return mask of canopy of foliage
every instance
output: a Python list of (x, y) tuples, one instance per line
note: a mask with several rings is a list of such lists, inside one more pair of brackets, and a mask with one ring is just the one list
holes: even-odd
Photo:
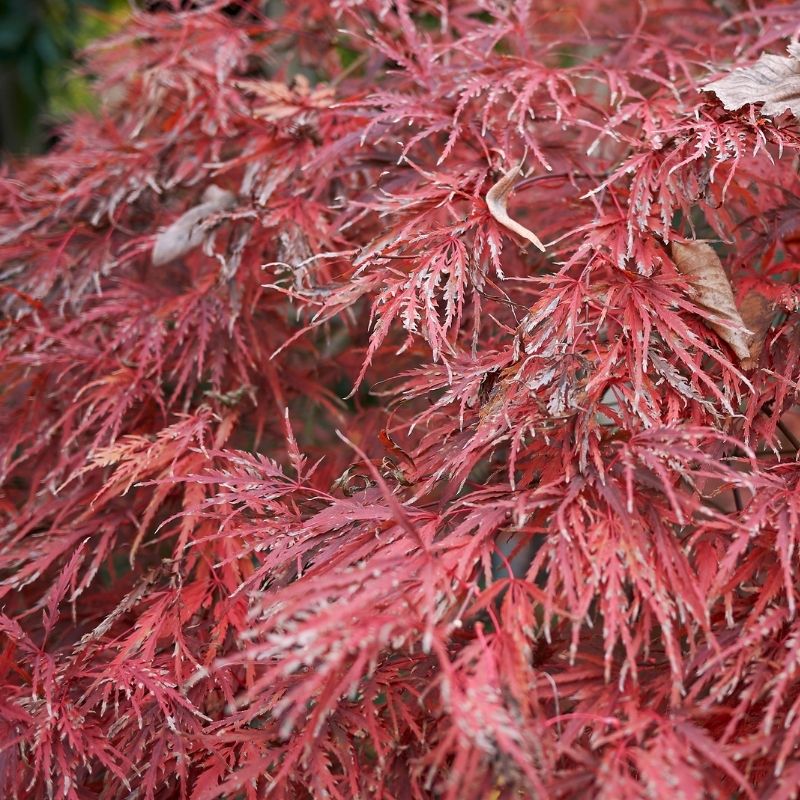
[(125, 28), (86, 57), (102, 107), (72, 120), (51, 153), (7, 166), (0, 176), (0, 793), (4, 797), (103, 800), (374, 798), (381, 800), (795, 798), (800, 790), (799, 470), (796, 404), (800, 370), (800, 197), (798, 124), (791, 110), (800, 8), (786, 2), (574, 0), (306, 0), (256, 8), (219, 3), (135, 13)]

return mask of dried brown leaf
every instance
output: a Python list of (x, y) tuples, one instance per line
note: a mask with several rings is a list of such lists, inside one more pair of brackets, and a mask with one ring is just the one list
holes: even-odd
[(191, 251), (202, 243), (206, 233), (202, 223), (212, 215), (233, 206), (236, 199), (234, 194), (213, 184), (207, 187), (202, 197), (202, 203), (188, 210), (157, 236), (152, 253), (152, 262), (156, 267), (165, 264)]
[(521, 163), (510, 170), (496, 183), (489, 189), (485, 199), (491, 216), (499, 223), (533, 244), (541, 251), (545, 251), (545, 247), (534, 233), (510, 217), (507, 211), (507, 202), (515, 181), (521, 170)]
[(779, 115), (787, 109), (796, 117), (800, 117), (800, 45), (794, 43), (788, 47), (789, 57), (763, 53), (756, 63), (751, 66), (737, 69), (728, 75), (705, 86), (702, 90), (715, 92), (727, 110), (736, 110), (749, 103), (763, 103), (760, 114), (770, 116)]
[(731, 285), (719, 258), (713, 248), (705, 243), (692, 241), (685, 243), (673, 242), (671, 248), (673, 259), (678, 270), (689, 279), (693, 289), (694, 298), (697, 303), (710, 311), (725, 322), (707, 321), (708, 326), (713, 330), (731, 347), (740, 363), (750, 362), (750, 345), (753, 335), (747, 328), (736, 306)]
[(741, 316), (746, 326), (752, 333), (752, 338), (749, 345), (749, 357), (747, 362), (743, 362), (743, 366), (748, 369), (754, 367), (758, 361), (771, 325), (773, 314), (772, 305), (768, 299), (759, 292), (752, 290), (744, 297), (739, 306)]

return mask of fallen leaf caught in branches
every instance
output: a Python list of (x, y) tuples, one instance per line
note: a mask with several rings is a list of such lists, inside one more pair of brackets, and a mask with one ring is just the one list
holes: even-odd
[(533, 244), (540, 250), (544, 252), (546, 248), (534, 233), (510, 217), (507, 211), (507, 200), (513, 188), (514, 182), (520, 173), (521, 169), (521, 163), (510, 170), (490, 188), (486, 195), (486, 202), (491, 216), (499, 223)]
[(767, 334), (771, 326), (773, 315), (772, 305), (767, 298), (758, 291), (752, 290), (741, 301), (739, 309), (742, 319), (748, 329), (753, 333), (749, 346), (749, 358), (741, 363), (747, 369), (755, 367), (758, 361), (766, 339)]
[(211, 183), (205, 190), (202, 197), (202, 203), (188, 210), (157, 236), (152, 253), (152, 262), (154, 266), (163, 265), (189, 252), (201, 244), (207, 232), (201, 223), (213, 214), (231, 207), (236, 202), (234, 194)]
[(673, 242), (671, 246), (672, 257), (678, 270), (690, 280), (694, 290), (694, 298), (696, 302), (727, 322), (724, 324), (708, 321), (708, 325), (731, 347), (740, 363), (748, 363), (750, 358), (750, 345), (754, 335), (748, 330), (736, 305), (730, 283), (718, 256), (711, 246), (702, 242), (691, 242), (685, 243)]
[(763, 53), (756, 63), (751, 66), (737, 69), (728, 75), (705, 86), (702, 90), (714, 92), (719, 98), (727, 110), (736, 110), (749, 103), (763, 103), (760, 113), (767, 116), (779, 115), (788, 109), (796, 117), (800, 117), (800, 44), (794, 43), (788, 46), (789, 57)]

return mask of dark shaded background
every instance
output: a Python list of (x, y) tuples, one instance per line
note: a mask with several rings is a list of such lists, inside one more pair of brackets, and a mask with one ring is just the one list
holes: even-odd
[(128, 3), (116, 0), (0, 0), (0, 154), (42, 151), (52, 139), (58, 123), (68, 112), (90, 102), (84, 84), (73, 73), (75, 52), (93, 38), (102, 35), (115, 26), (116, 20), (127, 13)]

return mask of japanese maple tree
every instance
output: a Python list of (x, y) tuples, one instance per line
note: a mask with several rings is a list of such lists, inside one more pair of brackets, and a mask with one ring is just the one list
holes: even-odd
[(367, 798), (386, 800), (796, 798), (800, 792), (800, 478), (798, 409), (800, 270), (800, 5), (757, 0), (308, 0), (302, 3), (153, 5), (84, 56), (101, 107), (72, 120), (49, 153), (4, 165), (0, 178), (0, 599), (0, 793), (3, 797), (113, 800)]

